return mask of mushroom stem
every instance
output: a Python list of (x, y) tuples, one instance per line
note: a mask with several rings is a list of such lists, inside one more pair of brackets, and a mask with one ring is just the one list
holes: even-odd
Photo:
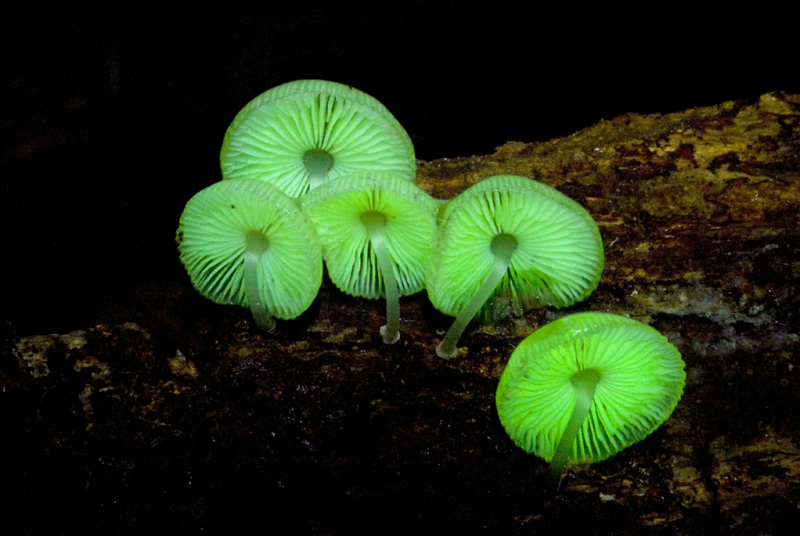
[[(258, 283), (258, 263), (259, 257), (269, 248), (269, 241), (260, 231), (249, 231), (246, 236), (246, 244), (243, 267), (244, 273), (245, 289), (252, 313), (255, 320), (260, 329), (267, 332), (272, 331), (275, 327), (276, 323), (274, 318), (270, 315), (263, 300), (261, 299), (261, 295)], [(268, 285), (264, 287), (268, 291)]]
[(309, 190), (316, 188), (324, 182), (328, 172), (332, 166), (333, 162), (332, 156), (327, 152), (318, 148), (314, 148), (309, 150), (304, 154), (303, 161), (309, 176)]
[(368, 233), (373, 250), (378, 260), (383, 279), (386, 302), (386, 325), (379, 328), (385, 344), (395, 344), (399, 339), (399, 289), (385, 240), (384, 229), (387, 220), (382, 213), (375, 211), (366, 211), (360, 215), (360, 219)]
[(571, 381), (576, 390), (576, 402), (564, 432), (555, 449), (553, 458), (550, 465), (553, 472), (559, 475), (563, 473), (566, 466), (574, 444), (583, 423), (587, 417), (592, 404), (596, 387), (601, 377), (600, 373), (593, 369), (586, 369), (572, 376)]
[(459, 313), (442, 341), (437, 347), (436, 351), (438, 356), (446, 359), (455, 357), (457, 353), (457, 344), (460, 337), (470, 322), (493, 293), (505, 275), (517, 245), (516, 239), (511, 235), (503, 233), (493, 237), (490, 247), (495, 257), (491, 272), (474, 296)]

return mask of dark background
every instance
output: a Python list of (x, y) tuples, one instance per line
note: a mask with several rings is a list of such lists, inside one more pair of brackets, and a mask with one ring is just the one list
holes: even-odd
[(725, 2), (700, 9), (687, 2), (630, 8), (532, 2), (518, 5), (494, 1), (473, 9), (460, 2), (406, 2), (378, 6), (373, 2), (327, 3), (297, 2), (245, 10), (231, 3), (187, 9), (154, 3), (83, 8), (18, 7), (6, 12), (2, 24), (2, 138), (0, 144), (0, 325), (5, 334), (20, 335), (85, 328), (108, 312), (109, 303), (124, 307), (142, 287), (166, 288), (173, 282), (188, 285), (172, 239), (183, 206), (194, 193), (220, 179), (218, 152), (227, 125), (241, 107), (266, 89), (299, 78), (329, 79), (357, 87), (382, 101), (408, 131), (420, 160), (487, 154), (508, 140), (534, 142), (559, 137), (625, 113), (666, 113), (738, 99), (754, 99), (768, 91), (799, 93), (798, 71), (800, 44), (788, 1), (748, 5), (745, 11)]

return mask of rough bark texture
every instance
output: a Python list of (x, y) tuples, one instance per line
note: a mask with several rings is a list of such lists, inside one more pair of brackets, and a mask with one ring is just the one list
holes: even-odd
[[(491, 155), (419, 163), (418, 184), (438, 198), (447, 199), (487, 176), (509, 173), (532, 177), (560, 190), (586, 207), (601, 227), (607, 262), (599, 288), (589, 299), (566, 310), (537, 310), (487, 326), (469, 327), (456, 360), (439, 360), (434, 350), (451, 319), (433, 309), (424, 293), (402, 299), (401, 342), (388, 347), (380, 342), (383, 302), (350, 298), (327, 283), (309, 312), (265, 335), (256, 331), (247, 311), (215, 305), (200, 298), (187, 282), (142, 290), (116, 319), (72, 333), (4, 340), (0, 349), (2, 481), (15, 511), (7, 534), (34, 534), (55, 518), (71, 530), (82, 526), (84, 533), (183, 533), (219, 529), (235, 533), (253, 524), (276, 534), (343, 534), (414, 533), (437, 529), (446, 533), (578, 534), (597, 533), (731, 534), (782, 533), (800, 523), (800, 380), (798, 372), (800, 281), (800, 97), (771, 92), (753, 103), (735, 101), (668, 115), (624, 115), (569, 136), (540, 144), (508, 143)], [(606, 461), (569, 470), (558, 490), (544, 462), (517, 449), (499, 424), (494, 405), (496, 385), (513, 347), (534, 329), (563, 315), (581, 311), (607, 311), (631, 316), (660, 330), (682, 352), (687, 368), (686, 394), (670, 419), (650, 437)]]

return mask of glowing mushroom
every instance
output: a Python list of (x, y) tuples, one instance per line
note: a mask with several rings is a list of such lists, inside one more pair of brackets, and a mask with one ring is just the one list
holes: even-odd
[(285, 319), (295, 318), (311, 305), (321, 285), (322, 271), (321, 248), (313, 225), (295, 201), (271, 184), (263, 181), (241, 179), (217, 183), (197, 193), (187, 204), (182, 214), (176, 238), (181, 259), (195, 288), (204, 296), (219, 304), (234, 304), (250, 308), (259, 327), (267, 331), (275, 327), (274, 317)]
[(338, 83), (319, 80), (299, 80), (272, 88), (252, 100), (236, 115), (225, 135), (220, 156), (223, 179), (249, 178), (270, 181), (292, 197), (298, 197), (325, 182), (341, 175), (362, 171), (380, 170), (393, 172), (410, 181), (414, 181), (416, 166), (413, 145), (405, 130), (382, 104), (372, 97), (354, 88)]
[(503, 373), (496, 395), (496, 404), (501, 422), (510, 436), (519, 447), (550, 462), (554, 472), (561, 474), (568, 463), (586, 464), (603, 460), (648, 436), (668, 418), (681, 398), (685, 382), (684, 363), (677, 349), (655, 329), (629, 318), (605, 313), (582, 313), (561, 318), (539, 329), (523, 341), (513, 353)]
[(339, 289), (348, 294), (373, 299), (385, 296), (387, 306), (387, 320), (381, 331), (385, 343), (392, 344), (399, 339), (399, 296), (412, 294), (423, 289), (426, 268), (435, 227), (435, 216), (438, 203), (412, 183), (397, 175), (387, 172), (367, 172), (342, 176), (315, 189), (302, 198), (302, 204), (317, 228), (330, 278)]
[(500, 175), (485, 179), (458, 195), (442, 209), (426, 277), (426, 286), (430, 300), (437, 309), (456, 318), (437, 350), (439, 356), (447, 358), (456, 356), (458, 340), (470, 321), (480, 312), (484, 321), (491, 322), (510, 314), (520, 315), (525, 309), (542, 306), (565, 307), (586, 298), (597, 286), (603, 266), (603, 246), (597, 226), (584, 208), (556, 190), (528, 178), (511, 175)]

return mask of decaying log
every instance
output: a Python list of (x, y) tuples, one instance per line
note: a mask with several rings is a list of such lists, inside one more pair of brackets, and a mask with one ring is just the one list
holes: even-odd
[[(509, 173), (532, 177), (560, 190), (586, 207), (600, 226), (607, 255), (601, 283), (591, 298), (566, 310), (537, 310), (487, 326), (472, 325), (463, 338), (458, 358), (445, 362), (434, 351), (451, 320), (431, 307), (424, 292), (402, 300), (401, 342), (384, 346), (379, 334), (383, 304), (347, 297), (327, 283), (309, 312), (267, 334), (258, 333), (247, 311), (215, 305), (200, 298), (186, 281), (141, 291), (140, 296), (156, 295), (124, 322), (100, 324), (75, 333), (6, 340), (2, 346), (3, 420), (5, 480), (17, 497), (20, 524), (8, 533), (27, 533), (42, 513), (99, 530), (159, 528), (160, 533), (258, 521), (275, 533), (393, 533), (435, 528), (473, 532), (479, 527), (529, 533), (610, 533), (656, 525), (671, 534), (779, 532), (785, 519), (800, 519), (800, 380), (798, 374), (800, 295), (800, 96), (771, 93), (752, 103), (737, 101), (665, 115), (625, 115), (545, 143), (506, 143), (493, 155), (418, 163), (418, 184), (437, 198), (447, 199), (487, 176)], [(563, 315), (583, 311), (607, 311), (631, 316), (660, 330), (681, 350), (688, 369), (684, 398), (668, 422), (648, 438), (604, 462), (569, 470), (558, 491), (545, 463), (516, 449), (499, 424), (493, 402), (497, 381), (514, 346), (536, 328)]]

